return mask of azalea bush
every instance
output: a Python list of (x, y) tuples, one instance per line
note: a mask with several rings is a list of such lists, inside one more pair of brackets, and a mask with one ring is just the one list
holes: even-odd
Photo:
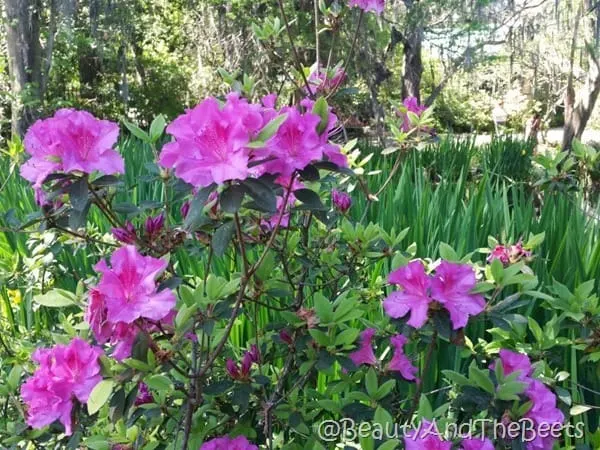
[[(274, 94), (254, 96), (255, 86), (231, 79), (232, 92), (222, 97), (208, 97), (169, 124), (159, 115), (146, 130), (127, 122), (128, 131), (149, 148), (144, 177), (129, 176), (119, 143), (120, 126), (82, 111), (63, 109), (31, 126), (23, 143), (29, 158), (19, 170), (32, 185), (40, 211), (20, 228), (36, 226), (79, 242), (93, 261), (93, 276), (79, 279), (72, 291), (55, 287), (45, 275), (33, 299), (37, 307), (54, 311), (58, 319), (39, 341), (10, 353), (1, 388), (7, 418), (0, 442), (10, 448), (167, 449), (325, 449), (339, 444), (363, 449), (552, 449), (555, 445), (570, 448), (594, 440), (580, 415), (590, 409), (579, 397), (577, 385), (557, 356), (562, 347), (586, 350), (580, 364), (597, 361), (596, 340), (600, 314), (593, 281), (583, 283), (573, 292), (559, 282), (542, 287), (531, 266), (545, 235), (531, 233), (516, 242), (501, 242), (490, 236), (488, 248), (474, 248), (463, 254), (446, 244), (437, 245), (438, 256), (418, 257), (407, 230), (366, 221), (369, 209), (391, 185), (407, 153), (434, 134), (427, 110), (414, 99), (407, 99), (391, 122), (393, 145), (384, 152), (393, 164), (385, 179), (373, 189), (355, 142), (341, 142), (332, 94), (345, 82), (343, 66), (324, 68), (317, 62), (312, 72), (291, 74), (304, 82), (297, 100), (286, 104)], [(549, 311), (544, 324), (521, 313), (539, 302)], [(355, 1), (361, 15), (381, 12), (383, 1)], [(156, 197), (150, 202), (136, 202), (136, 190), (147, 184)], [(90, 215), (101, 215), (110, 228), (101, 232), (90, 225)], [(359, 197), (366, 210), (355, 212)], [(437, 367), (445, 355), (449, 364)]]

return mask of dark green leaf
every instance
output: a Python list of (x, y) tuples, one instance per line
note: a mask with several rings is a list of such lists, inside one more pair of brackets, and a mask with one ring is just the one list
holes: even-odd
[(238, 212), (242, 203), (245, 193), (245, 191), (243, 187), (239, 185), (232, 185), (227, 188), (220, 194), (219, 199), (220, 204), (221, 208), (224, 212), (233, 214)]
[(225, 223), (218, 228), (215, 232), (211, 241), (211, 245), (216, 256), (220, 257), (224, 255), (227, 248), (234, 235), (235, 229), (235, 225), (233, 221)]

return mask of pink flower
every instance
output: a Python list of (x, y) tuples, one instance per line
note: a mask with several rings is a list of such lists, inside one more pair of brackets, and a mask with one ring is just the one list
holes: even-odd
[(397, 114), (402, 120), (402, 131), (407, 132), (413, 128), (408, 112), (414, 113), (419, 117), (427, 110), (426, 106), (419, 104), (417, 98), (412, 96), (405, 99), (404, 98), (402, 111), (398, 111)]
[[(532, 374), (533, 370), (529, 357), (527, 355), (504, 349), (501, 349), (499, 353), (500, 359), (501, 360), (504, 374), (506, 376), (518, 371), (519, 374), (517, 378), (518, 381), (527, 382), (531, 381), (530, 375)], [(495, 370), (496, 361), (490, 365), (490, 370)]]
[(431, 283), (430, 277), (426, 274), (423, 264), (419, 261), (412, 261), (408, 265), (401, 267), (390, 274), (388, 279), (390, 283), (396, 284), (400, 286), (403, 290), (393, 292), (384, 300), (383, 305), (385, 311), (391, 318), (399, 318), (404, 316), (410, 312), (410, 317), (407, 323), (415, 328), (420, 328), (426, 323), (428, 316), (428, 310), (431, 299), (429, 295), (429, 291)]
[(524, 248), (521, 240), (515, 244), (510, 247), (509, 251), (511, 259), (511, 260), (516, 261), (525, 258), (525, 259), (531, 257), (531, 251)]
[(538, 426), (534, 428), (538, 430), (542, 424), (549, 433), (536, 433), (528, 438), (532, 439), (527, 445), (527, 450), (552, 450), (554, 447), (555, 437), (560, 430), (565, 418), (563, 413), (556, 406), (556, 396), (548, 387), (538, 380), (533, 380), (525, 393), (529, 398), (532, 403), (531, 409), (524, 416), (531, 420)]
[(137, 406), (149, 403), (153, 403), (154, 399), (148, 388), (146, 384), (141, 381), (138, 385), (138, 390), (136, 398), (134, 403), (136, 407)]
[(316, 130), (321, 120), (318, 115), (308, 112), (303, 114), (295, 107), (282, 108), (281, 113), (287, 114), (287, 118), (280, 127), (268, 146), (255, 151), (257, 159), (276, 158), (263, 164), (264, 171), (268, 173), (279, 174), (285, 177), (291, 176), (295, 170), (301, 170), (314, 161), (322, 160), (323, 151), (320, 137)]
[(450, 314), (450, 319), (453, 324), (453, 328), (456, 329), (466, 326), (469, 316), (479, 315), (485, 308), (485, 302), (483, 296), (470, 293), (476, 284), (476, 280), (475, 273), (470, 265), (453, 263), (446, 261), (442, 261), (436, 271), (436, 275), (431, 284), (431, 292), (432, 298), (440, 303), (447, 309)]
[(518, 241), (516, 244), (509, 246), (501, 245), (497, 245), (487, 258), (487, 262), (491, 263), (492, 261), (497, 259), (501, 261), (504, 266), (506, 266), (512, 263), (516, 263), (522, 259), (526, 259), (531, 257), (531, 251), (527, 250), (523, 247), (522, 241)]
[(407, 342), (407, 338), (402, 335), (397, 335), (390, 338), (390, 342), (394, 348), (394, 354), (387, 368), (392, 371), (398, 371), (406, 380), (413, 381), (417, 380), (416, 373), (417, 375), (418, 370), (404, 352), (404, 346)]
[(135, 324), (120, 322), (115, 323), (108, 321), (105, 297), (97, 288), (93, 288), (89, 291), (88, 300), (88, 306), (86, 311), (85, 318), (94, 334), (96, 339), (99, 344), (104, 344), (108, 342), (115, 346), (112, 353), (112, 357), (118, 361), (122, 361), (130, 356), (136, 336), (140, 330)]
[(260, 112), (245, 101), (235, 96), (230, 96), (222, 108), (213, 96), (206, 99), (194, 108), (174, 120), (167, 128), (167, 132), (173, 136), (176, 140), (163, 146), (159, 161), (163, 167), (174, 169), (176, 175), (180, 178), (196, 187), (204, 187), (214, 183), (221, 184), (229, 180), (242, 180), (248, 177), (249, 151), (246, 147), (252, 136), (260, 127), (262, 120)]
[(230, 438), (225, 436), (225, 437), (216, 438), (206, 442), (200, 447), (200, 450), (258, 450), (257, 446), (252, 444), (243, 436), (239, 436), (236, 438)]
[[(340, 167), (348, 167), (348, 162), (347, 157), (341, 150), (341, 146), (329, 143), (329, 138), (342, 129), (338, 124), (338, 119), (330, 106), (328, 109), (328, 120), (326, 128), (320, 135), (320, 142), (322, 151), (327, 160), (335, 164)], [(301, 101), (301, 105), (308, 111), (312, 111), (315, 103), (313, 100), (306, 98)]]
[(40, 349), (33, 354), (32, 359), (39, 364), (38, 370), (21, 387), (21, 395), (28, 408), (28, 424), (35, 428), (42, 428), (57, 420), (61, 421), (65, 427), (65, 434), (71, 435), (71, 415), (74, 397), (82, 403), (86, 403), (93, 388), (101, 381), (100, 368), (98, 360), (102, 353), (101, 349), (91, 346), (79, 338), (75, 338), (67, 345), (57, 345), (51, 349)]
[(510, 257), (509, 250), (505, 246), (501, 245), (497, 245), (487, 258), (487, 262), (490, 263), (495, 260), (499, 260), (505, 266), (510, 263)]
[(321, 67), (312, 70), (308, 78), (309, 84), (313, 93), (328, 93), (336, 90), (346, 81), (347, 77), (346, 73), (341, 66), (336, 66), (336, 67), (328, 69)]
[(375, 328), (368, 328), (363, 331), (360, 336), (360, 344), (359, 349), (349, 355), (349, 357), (357, 367), (363, 364), (370, 365), (376, 365), (378, 361), (374, 353), (372, 344), (372, 340), (376, 332)]
[(332, 201), (334, 205), (337, 210), (344, 214), (348, 211), (352, 204), (352, 198), (346, 193), (333, 189), (332, 192)]
[(489, 439), (480, 437), (474, 438), (467, 438), (462, 440), (461, 445), (462, 450), (495, 450), (493, 444)]
[(365, 12), (373, 12), (377, 14), (382, 14), (385, 6), (385, 0), (350, 0), (349, 5), (351, 7), (358, 7)]
[(69, 109), (62, 109), (57, 111), (53, 117), (35, 122), (28, 131), (24, 140), (25, 151), (32, 156), (21, 168), (21, 175), (39, 189), (49, 174), (58, 172), (69, 173), (76, 172), (91, 173), (97, 171), (107, 174), (124, 173), (124, 162), (122, 158), (113, 148), (118, 138), (119, 128), (117, 124), (109, 121), (97, 119), (88, 112)]
[(452, 443), (442, 439), (436, 424), (424, 420), (418, 424), (417, 430), (413, 430), (406, 434), (404, 438), (405, 450), (451, 450)]
[(257, 363), (259, 360), (259, 351), (257, 345), (252, 345), (250, 350), (245, 352), (242, 358), (241, 366), (236, 363), (231, 359), (227, 359), (226, 364), (226, 369), (230, 377), (237, 380), (246, 380), (249, 378), (252, 366), (253, 363)]
[(103, 259), (94, 268), (103, 275), (96, 289), (103, 295), (106, 306), (107, 320), (114, 323), (121, 322), (128, 324), (140, 318), (145, 318), (153, 320), (160, 320), (167, 316), (174, 307), (176, 302), (175, 296), (171, 290), (165, 289), (159, 291), (155, 281), (167, 267), (167, 261), (141, 255), (134, 246), (129, 245), (116, 250), (111, 257), (111, 268)]

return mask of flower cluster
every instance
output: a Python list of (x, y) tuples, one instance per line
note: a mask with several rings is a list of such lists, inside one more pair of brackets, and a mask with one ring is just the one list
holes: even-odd
[[(259, 176), (266, 173), (289, 177), (297, 170), (302, 170), (312, 162), (321, 160), (325, 157), (337, 164), (346, 164), (346, 160), (339, 147), (328, 143), (328, 133), (336, 123), (329, 123), (324, 131), (318, 132), (321, 117), (304, 106), (275, 109), (275, 96), (266, 96), (261, 105), (252, 104), (232, 92), (222, 106), (216, 98), (210, 97), (174, 120), (166, 129), (176, 140), (163, 146), (159, 162), (163, 167), (173, 169), (178, 177), (196, 187), (205, 187), (214, 183), (219, 185), (232, 180), (243, 180), (251, 176)], [(276, 119), (284, 120), (277, 130), (260, 142), (261, 132)], [(329, 114), (329, 122), (336, 119), (334, 115)]]
[(228, 373), (230, 377), (236, 380), (247, 380), (249, 377), (251, 368), (253, 363), (257, 363), (260, 357), (258, 348), (256, 345), (252, 345), (250, 350), (244, 353), (240, 366), (231, 359), (227, 359), (226, 364), (226, 368)]
[(89, 174), (95, 172), (106, 174), (124, 173), (124, 160), (113, 148), (118, 138), (119, 128), (117, 124), (109, 121), (98, 119), (88, 112), (69, 109), (59, 109), (53, 117), (35, 122), (29, 129), (24, 138), (24, 146), (26, 151), (31, 157), (21, 168), (21, 175), (33, 184), (40, 200), (43, 195), (41, 189), (43, 184), (51, 173), (80, 173)]
[(357, 7), (361, 9), (365, 12), (373, 12), (377, 14), (382, 14), (384, 10), (385, 4), (385, 0), (350, 0), (349, 5), (351, 7)]
[[(407, 342), (407, 338), (402, 335), (396, 335), (390, 338), (390, 343), (394, 349), (394, 353), (387, 367), (389, 371), (399, 372), (403, 378), (409, 381), (418, 381), (416, 376), (417, 369), (406, 355), (404, 351), (404, 347)], [(360, 344), (358, 349), (348, 356), (356, 366), (364, 365), (378, 365), (378, 359), (374, 352), (372, 341), (376, 333), (375, 328), (368, 328), (361, 333), (360, 340)]]
[(134, 246), (128, 245), (117, 250), (111, 255), (110, 268), (103, 259), (95, 268), (102, 275), (98, 285), (90, 290), (86, 318), (98, 342), (102, 344), (109, 342), (114, 345), (113, 356), (119, 361), (129, 356), (136, 336), (139, 331), (151, 327), (143, 319), (158, 321), (167, 318), (175, 306), (176, 300), (174, 293), (168, 289), (159, 290), (155, 280), (163, 273), (167, 266), (167, 262), (163, 260), (141, 255)]
[[(533, 369), (529, 356), (504, 349), (500, 351), (500, 358), (505, 376), (518, 371), (517, 379), (527, 385), (525, 395), (531, 402), (531, 407), (524, 417), (532, 421), (535, 425), (548, 427), (550, 429), (563, 424), (565, 419), (564, 414), (557, 407), (557, 399), (555, 394), (543, 383), (536, 379), (532, 378)], [(541, 432), (528, 437), (527, 450), (551, 450), (554, 446), (555, 438), (550, 434), (543, 436)], [(492, 370), (496, 363), (491, 366)]]
[(419, 425), (417, 429), (407, 433), (404, 438), (405, 450), (451, 450), (452, 446), (451, 442), (443, 440), (435, 424), (424, 420)]
[(235, 438), (230, 438), (226, 436), (213, 439), (203, 444), (200, 448), (200, 450), (258, 450), (257, 446), (252, 444), (243, 436), (239, 436)]
[(403, 102), (401, 106), (396, 113), (399, 118), (400, 116), (402, 123), (401, 129), (405, 132), (409, 131), (414, 127), (410, 119), (409, 112), (414, 114), (420, 117), (428, 108), (424, 105), (420, 104), (416, 97), (407, 97)]
[[(439, 431), (436, 423), (424, 420), (419, 424), (418, 428), (407, 433), (404, 439), (406, 450), (452, 450), (452, 442), (443, 439), (442, 435)], [(461, 441), (461, 450), (494, 450), (494, 446), (490, 440), (486, 438), (477, 437), (477, 438), (468, 437)]]
[(446, 261), (442, 261), (435, 271), (435, 276), (427, 274), (421, 261), (415, 260), (391, 273), (389, 277), (389, 282), (400, 286), (403, 290), (393, 292), (384, 300), (383, 305), (385, 311), (391, 318), (401, 318), (410, 312), (410, 317), (407, 323), (415, 328), (421, 328), (427, 321), (431, 305), (439, 305), (448, 311), (454, 330), (466, 326), (469, 316), (479, 315), (485, 308), (485, 302), (482, 295), (471, 293), (476, 284), (476, 277), (472, 267), (466, 264), (459, 264)]
[(347, 79), (347, 75), (344, 69), (340, 66), (333, 67), (335, 68), (328, 69), (321, 67), (312, 70), (308, 78), (308, 82), (313, 93), (322, 94), (326, 94), (334, 91), (340, 87)]
[(67, 435), (72, 434), (72, 421), (71, 417), (75, 399), (82, 403), (86, 403), (91, 392), (98, 382), (102, 380), (98, 359), (102, 354), (102, 349), (91, 346), (80, 338), (75, 338), (67, 345), (57, 345), (51, 349), (37, 349), (31, 358), (40, 365), (35, 372), (23, 385), (21, 389), (21, 396), (27, 407), (27, 423), (34, 428), (42, 428), (58, 420), (63, 424)]
[(523, 259), (530, 258), (532, 254), (531, 251), (524, 248), (522, 241), (518, 241), (516, 244), (508, 246), (502, 245), (497, 245), (489, 255), (487, 261), (490, 263), (498, 259), (504, 266), (515, 263)]

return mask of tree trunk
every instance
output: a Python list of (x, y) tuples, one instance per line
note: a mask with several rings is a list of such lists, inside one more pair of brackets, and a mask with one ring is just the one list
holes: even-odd
[(420, 101), (420, 94), (421, 80), (423, 72), (422, 53), (423, 29), (421, 25), (417, 24), (413, 24), (408, 32), (404, 37), (403, 43), (404, 59), (404, 67), (402, 85), (402, 98), (415, 97)]
[(39, 0), (5, 0), (6, 26), (6, 37), (8, 52), (10, 81), (12, 96), (11, 112), (12, 116), (12, 133), (21, 137), (37, 116), (37, 112), (40, 102), (41, 69), (42, 51), (40, 40), (40, 13), (41, 5)]
[(420, 101), (420, 94), (421, 80), (423, 72), (422, 53), (422, 47), (424, 32), (419, 1), (417, 0), (403, 0), (407, 13), (406, 31), (402, 38), (404, 57), (404, 64), (402, 84), (402, 98), (415, 97)]
[(596, 55), (594, 49), (589, 46), (587, 48), (590, 65), (588, 72), (588, 76), (584, 85), (576, 96), (572, 86), (567, 89), (565, 99), (565, 121), (562, 146), (563, 150), (570, 150), (573, 139), (581, 139), (583, 133), (592, 113), (600, 92), (600, 65)]

